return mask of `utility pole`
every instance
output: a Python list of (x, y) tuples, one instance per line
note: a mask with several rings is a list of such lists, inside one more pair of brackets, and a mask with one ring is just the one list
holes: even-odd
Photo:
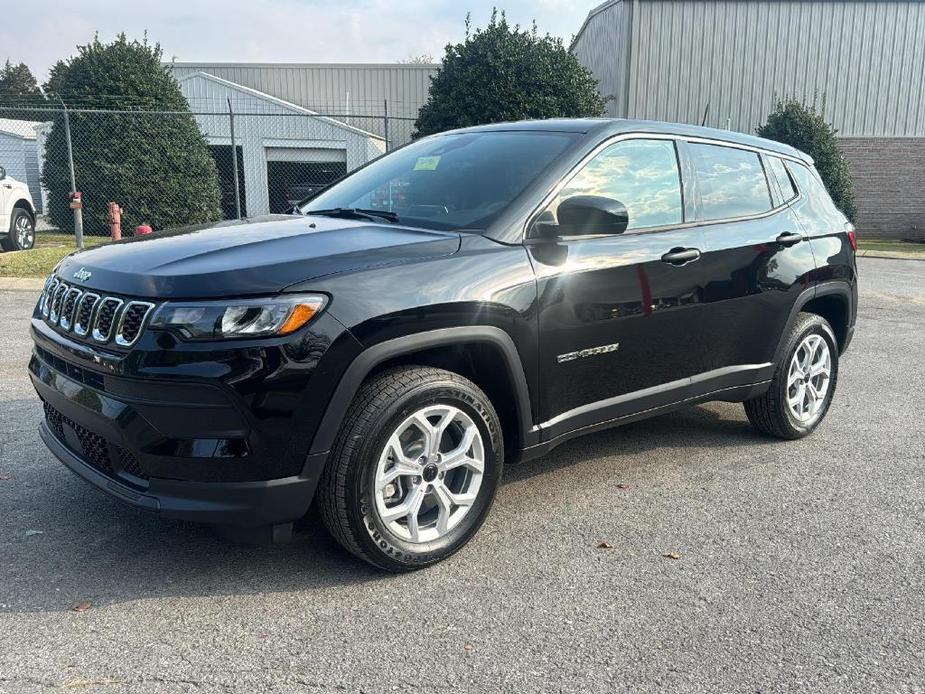
[(63, 110), (63, 117), (65, 130), (71, 186), (70, 199), (71, 199), (70, 206), (73, 212), (76, 245), (78, 249), (83, 249), (84, 245), (83, 236), (82, 211), (82, 197), (76, 188), (76, 182), (71, 133), (70, 127), (68, 110), (62, 98), (58, 96), (60, 102)]
[(237, 219), (241, 219), (241, 209), (239, 185), (239, 176), (237, 155), (235, 133), (234, 116), (230, 96), (227, 100), (229, 112), (230, 126), (231, 152), (234, 181), (234, 189), (236, 216)]

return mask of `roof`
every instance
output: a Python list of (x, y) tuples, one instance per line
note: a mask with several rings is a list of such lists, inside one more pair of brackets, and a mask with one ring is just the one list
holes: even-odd
[(593, 134), (600, 138), (625, 133), (649, 133), (675, 135), (685, 137), (713, 139), (774, 152), (806, 161), (812, 161), (808, 155), (786, 144), (747, 134), (731, 131), (686, 124), (657, 121), (605, 118), (578, 118), (517, 121), (491, 124), (450, 131), (442, 134), (462, 132), (497, 131), (526, 131), (568, 132), (584, 134)]
[(200, 71), (178, 79), (178, 84), (195, 79), (204, 79), (228, 88), (248, 95), (260, 100), (273, 104), (291, 112), (311, 116), (334, 126), (360, 135), (378, 140), (384, 141), (383, 137), (362, 129), (345, 123), (336, 119), (320, 115), (316, 112), (255, 89)]
[(21, 139), (32, 140), (36, 140), (36, 127), (43, 124), (37, 122), (4, 118), (0, 118), (0, 133), (17, 137)]
[(303, 68), (307, 69), (322, 68), (354, 68), (358, 69), (379, 68), (421, 69), (434, 70), (441, 67), (441, 63), (382, 63), (346, 62), (326, 63), (322, 62), (316, 63), (287, 63), (265, 62), (201, 62), (191, 61), (185, 62), (173, 61), (164, 64), (169, 67), (202, 68), (214, 67), (269, 68)]

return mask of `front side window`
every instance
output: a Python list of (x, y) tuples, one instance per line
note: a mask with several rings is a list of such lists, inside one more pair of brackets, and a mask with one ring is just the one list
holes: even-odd
[(693, 143), (689, 143), (696, 181), (700, 194), (704, 221), (726, 219), (764, 213), (772, 208), (769, 186), (758, 153), (730, 147)]
[(400, 223), (429, 229), (483, 231), (561, 154), (579, 137), (573, 133), (545, 131), (497, 131), (463, 133), (423, 139), (383, 157), (335, 184), (300, 207), (303, 214), (335, 209), (361, 209), (387, 213)]
[(628, 209), (628, 231), (683, 223), (683, 203), (678, 160), (673, 140), (634, 139), (622, 141), (607, 148), (597, 155), (567, 183), (547, 209), (554, 215), (561, 202), (575, 196), (599, 196), (619, 201)]
[(776, 157), (770, 156), (765, 158), (768, 163), (771, 174), (776, 180), (782, 195), (782, 201), (786, 202), (796, 197), (797, 192), (784, 164), (782, 160)]

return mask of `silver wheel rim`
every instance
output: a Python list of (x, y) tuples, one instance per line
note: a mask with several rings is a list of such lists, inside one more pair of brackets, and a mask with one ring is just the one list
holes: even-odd
[(33, 234), (32, 225), (27, 217), (20, 215), (15, 222), (15, 230), (17, 239), (17, 243), (20, 248), (28, 248), (32, 246)]
[(820, 334), (810, 334), (799, 344), (791, 360), (788, 372), (787, 389), (787, 403), (792, 416), (801, 423), (805, 424), (813, 421), (818, 417), (825, 401), (830, 385), (832, 362), (830, 350), (827, 342)]
[(458, 408), (448, 405), (432, 405), (419, 410), (407, 418), (393, 431), (380, 455), (375, 472), (374, 485), (375, 510), (383, 525), (396, 536), (410, 543), (424, 543), (440, 539), (459, 525), (475, 503), (481, 486), (484, 471), (485, 451), (480, 431), (470, 416)]

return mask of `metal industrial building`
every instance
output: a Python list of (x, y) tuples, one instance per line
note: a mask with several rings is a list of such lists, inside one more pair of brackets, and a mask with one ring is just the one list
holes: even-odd
[[(235, 216), (231, 121), (226, 109), (229, 102), (234, 105), (235, 145), (239, 175), (238, 182), (240, 211), (246, 216), (285, 212), (296, 201), (306, 196), (305, 185), (327, 184), (384, 153), (386, 148), (382, 137), (336, 119), (320, 116), (313, 111), (264, 93), (202, 72), (188, 74), (178, 80), (185, 98), (194, 106), (195, 118), (215, 158), (222, 186), (222, 204), (225, 217)], [(302, 189), (301, 193), (291, 193), (291, 189)]]
[(778, 97), (795, 97), (816, 105), (836, 128), (853, 174), (859, 212), (858, 226), (860, 234), (893, 237), (921, 235), (925, 228), (925, 58), (925, 1), (787, 0), (609, 0), (591, 11), (573, 42), (570, 50), (598, 77), (610, 116), (700, 123), (707, 112), (706, 125), (750, 133), (765, 120)]
[[(439, 66), (430, 64), (333, 64), (315, 63), (293, 64), (255, 63), (196, 63), (174, 62), (167, 65), (178, 80), (191, 75), (205, 73), (321, 114), (336, 116), (340, 120), (380, 136), (386, 136), (383, 117), (386, 102), (391, 118), (390, 145), (397, 146), (409, 140), (420, 107), (427, 101), (430, 85), (430, 77), (436, 73)], [(202, 102), (192, 98), (189, 103), (193, 111), (204, 110), (212, 104), (208, 99)]]

